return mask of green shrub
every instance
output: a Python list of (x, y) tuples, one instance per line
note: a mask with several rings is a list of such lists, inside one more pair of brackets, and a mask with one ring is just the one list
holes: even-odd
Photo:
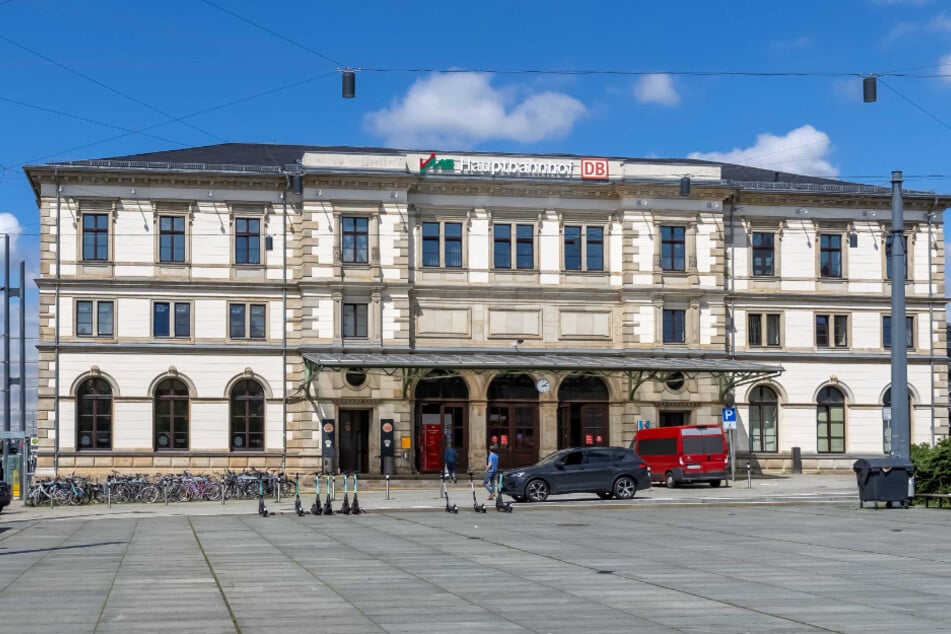
[(915, 467), (915, 488), (917, 493), (951, 493), (951, 437), (943, 440), (933, 447), (927, 444), (912, 445), (910, 449), (911, 460)]

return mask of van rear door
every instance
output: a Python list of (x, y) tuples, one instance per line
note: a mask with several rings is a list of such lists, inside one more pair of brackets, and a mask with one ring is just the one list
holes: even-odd
[(704, 427), (684, 428), (682, 432), (682, 449), (684, 465), (684, 475), (685, 479), (697, 478), (709, 473), (724, 475), (726, 468), (726, 450), (723, 432), (718, 426)]

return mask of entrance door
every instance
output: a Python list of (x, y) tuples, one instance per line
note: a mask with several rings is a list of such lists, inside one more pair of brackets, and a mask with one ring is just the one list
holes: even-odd
[(538, 431), (537, 404), (504, 404), (494, 403), (488, 410), (488, 434), (490, 443), (497, 445), (500, 469), (506, 469), (534, 464), (538, 459), (538, 446), (537, 439)]
[(364, 473), (368, 471), (369, 465), (369, 430), (370, 410), (341, 410), (338, 430), (339, 452), (339, 468), (342, 473), (355, 472)]

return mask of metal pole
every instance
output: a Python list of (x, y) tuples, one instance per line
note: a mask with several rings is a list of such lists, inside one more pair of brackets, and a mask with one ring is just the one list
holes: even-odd
[(60, 326), (61, 322), (60, 309), (61, 279), (61, 208), (62, 186), (55, 168), (54, 175), (56, 182), (56, 279), (54, 317), (54, 377), (53, 396), (54, 400), (53, 441), (53, 476), (58, 477), (58, 464), (60, 449), (60, 354)]
[(892, 189), (891, 266), (891, 397), (892, 419), (892, 456), (903, 461), (910, 460), (910, 426), (908, 418), (908, 405), (905, 282), (905, 257), (902, 186), (902, 172), (897, 170), (891, 174)]
[[(3, 403), (3, 432), (11, 431), (10, 359), (10, 240), (9, 235), (4, 233), (4, 270), (3, 299), (4, 313), (3, 344), (3, 384), (4, 388)], [(6, 480), (6, 474), (9, 464), (9, 451), (8, 440), (5, 436), (2, 441), (3, 470), (2, 478)]]
[(390, 475), (386, 474), (385, 478), (386, 482), (386, 500), (390, 500)]
[(21, 470), (20, 500), (25, 501), (27, 497), (27, 491), (29, 487), (29, 471), (26, 429), (26, 350), (25, 315), (26, 311), (25, 302), (25, 261), (21, 260), (19, 270), (19, 285), (18, 289), (19, 303), (19, 374), (18, 378), (19, 392), (19, 403), (21, 427), (23, 434), (21, 442)]
[(736, 432), (735, 428), (730, 430), (730, 461), (731, 475), (731, 479), (735, 484), (735, 454)]

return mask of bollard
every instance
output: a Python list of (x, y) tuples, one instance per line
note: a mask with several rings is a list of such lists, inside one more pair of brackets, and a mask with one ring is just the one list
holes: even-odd
[(167, 482), (163, 482), (163, 490), (164, 504), (167, 508), (168, 504), (168, 486)]
[(106, 488), (107, 508), (111, 508), (111, 490), (110, 488), (108, 480), (105, 486)]
[(336, 501), (335, 492), (335, 475), (334, 473), (331, 477), (331, 499), (332, 501)]
[(751, 464), (749, 460), (746, 465), (747, 469), (747, 488), (752, 488), (751, 477)]
[(390, 500), (390, 475), (387, 473), (385, 477), (386, 485), (386, 500)]

